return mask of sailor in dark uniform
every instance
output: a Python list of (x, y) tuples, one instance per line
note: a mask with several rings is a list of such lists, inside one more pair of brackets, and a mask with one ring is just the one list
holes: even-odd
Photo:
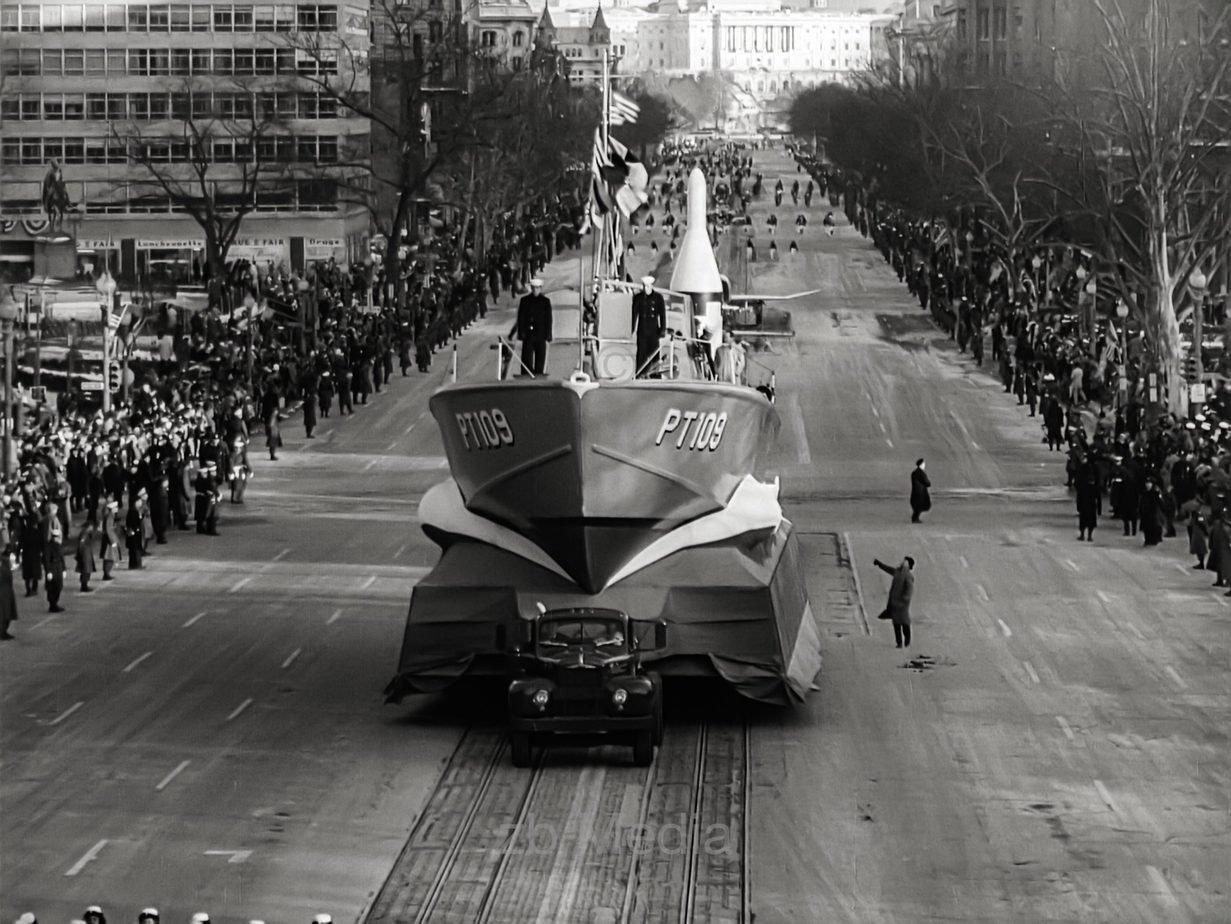
[(638, 377), (648, 377), (650, 369), (655, 365), (654, 360), (666, 327), (665, 303), (662, 295), (653, 289), (654, 277), (647, 275), (641, 279), (643, 288), (632, 297), (632, 320), (633, 332), (636, 337), (636, 368)]
[(508, 336), (522, 340), (521, 361), (524, 367), (523, 374), (528, 371), (535, 376), (543, 376), (548, 343), (552, 340), (552, 304), (542, 293), (543, 279), (536, 277), (530, 280), (531, 293), (521, 298), (518, 309), (517, 318)]

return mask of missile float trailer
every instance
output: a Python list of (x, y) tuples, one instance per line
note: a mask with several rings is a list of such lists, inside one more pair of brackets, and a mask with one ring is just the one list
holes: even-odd
[[(592, 335), (578, 337), (577, 365), (571, 375), (505, 378), (486, 383), (445, 385), (429, 400), (453, 477), (426, 492), (419, 509), (422, 528), (443, 550), (438, 564), (414, 587), (397, 675), (385, 691), (392, 702), (409, 693), (439, 691), (465, 676), (506, 674), (510, 639), (519, 620), (532, 619), (540, 607), (610, 609), (666, 625), (666, 647), (643, 653), (642, 660), (659, 675), (720, 677), (749, 698), (774, 703), (800, 702), (811, 689), (821, 664), (820, 646), (802, 575), (798, 540), (778, 501), (778, 483), (760, 477), (761, 454), (776, 436), (780, 420), (772, 402), (721, 356), (723, 285), (706, 230), (707, 181), (699, 169), (688, 180), (687, 226), (668, 291), (667, 336), (662, 340), (649, 378), (634, 378), (630, 294), (616, 267), (596, 267), (597, 323)], [(619, 214), (613, 209), (602, 231), (619, 242)]]

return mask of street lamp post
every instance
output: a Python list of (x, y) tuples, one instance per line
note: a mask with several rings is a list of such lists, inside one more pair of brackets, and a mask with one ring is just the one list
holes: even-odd
[(1085, 292), (1088, 297), (1087, 310), (1089, 337), (1089, 353), (1092, 358), (1097, 358), (1096, 336), (1097, 320), (1097, 281), (1091, 276), (1085, 287)]
[(1128, 368), (1128, 350), (1127, 319), (1130, 311), (1127, 304), (1122, 298), (1117, 300), (1116, 315), (1120, 323), (1121, 354), (1120, 359), (1120, 371), (1117, 394), (1118, 401), (1123, 405), (1123, 399), (1127, 394), (1128, 380), (1127, 376)]
[(1039, 303), (1043, 301), (1043, 289), (1044, 281), (1040, 273), (1043, 263), (1042, 259), (1036, 254), (1031, 261), (1031, 265), (1034, 271), (1036, 286), (1036, 299)]
[(12, 376), (14, 323), (18, 314), (18, 307), (9, 289), (0, 294), (0, 328), (2, 328), (5, 366), (4, 379), (4, 399), (5, 403), (3, 427), (3, 475), (6, 485), (12, 473), (12, 456), (13, 452), (12, 433), (14, 425), (13, 396), (13, 383)]
[(255, 318), (252, 314), (257, 302), (252, 293), (248, 292), (244, 297), (243, 304), (245, 310), (246, 326), (246, 378), (249, 395), (253, 391), (254, 368), (254, 350), (255, 346), (254, 335)]
[(110, 342), (110, 325), (111, 309), (117, 287), (116, 282), (109, 272), (104, 271), (96, 280), (96, 288), (100, 297), (100, 309), (102, 324), (103, 384), (102, 393), (102, 408), (105, 415), (111, 411), (110, 369), (111, 361), (109, 348)]
[(1204, 403), (1203, 335), (1204, 319), (1204, 303), (1208, 279), (1198, 266), (1189, 277), (1189, 283), (1195, 295), (1193, 345), (1194, 371), (1197, 382), (1191, 384), (1203, 386), (1193, 390), (1194, 404)]

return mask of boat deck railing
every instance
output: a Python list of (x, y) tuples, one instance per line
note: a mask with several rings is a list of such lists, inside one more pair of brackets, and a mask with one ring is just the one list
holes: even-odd
[[(672, 331), (645, 362), (632, 375), (603, 377), (596, 374), (596, 358), (606, 345), (636, 346), (634, 338), (602, 338), (588, 333), (581, 338), (581, 368), (576, 369), (597, 380), (614, 380), (641, 379), (711, 381), (740, 385), (757, 389), (772, 400), (777, 378), (773, 369), (751, 357), (740, 347), (727, 344), (720, 345), (716, 356), (710, 356), (711, 342), (705, 339), (684, 337)], [(562, 377), (546, 373), (538, 376), (521, 360), (520, 352), (512, 342), (501, 335), (490, 347), (496, 354), (496, 378), (501, 381), (516, 377), (548, 379)], [(685, 358), (678, 356), (677, 344), (684, 350)], [(577, 343), (577, 339), (557, 341), (561, 343)], [(452, 380), (457, 381), (455, 367)]]

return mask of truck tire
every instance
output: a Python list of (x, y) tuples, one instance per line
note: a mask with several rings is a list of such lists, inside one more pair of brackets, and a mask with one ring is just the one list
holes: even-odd
[(654, 735), (651, 730), (636, 732), (633, 748), (635, 766), (646, 767), (652, 765), (654, 756)]
[(511, 752), (513, 765), (520, 768), (529, 767), (532, 761), (532, 748), (529, 734), (525, 732), (514, 732), (511, 736)]

